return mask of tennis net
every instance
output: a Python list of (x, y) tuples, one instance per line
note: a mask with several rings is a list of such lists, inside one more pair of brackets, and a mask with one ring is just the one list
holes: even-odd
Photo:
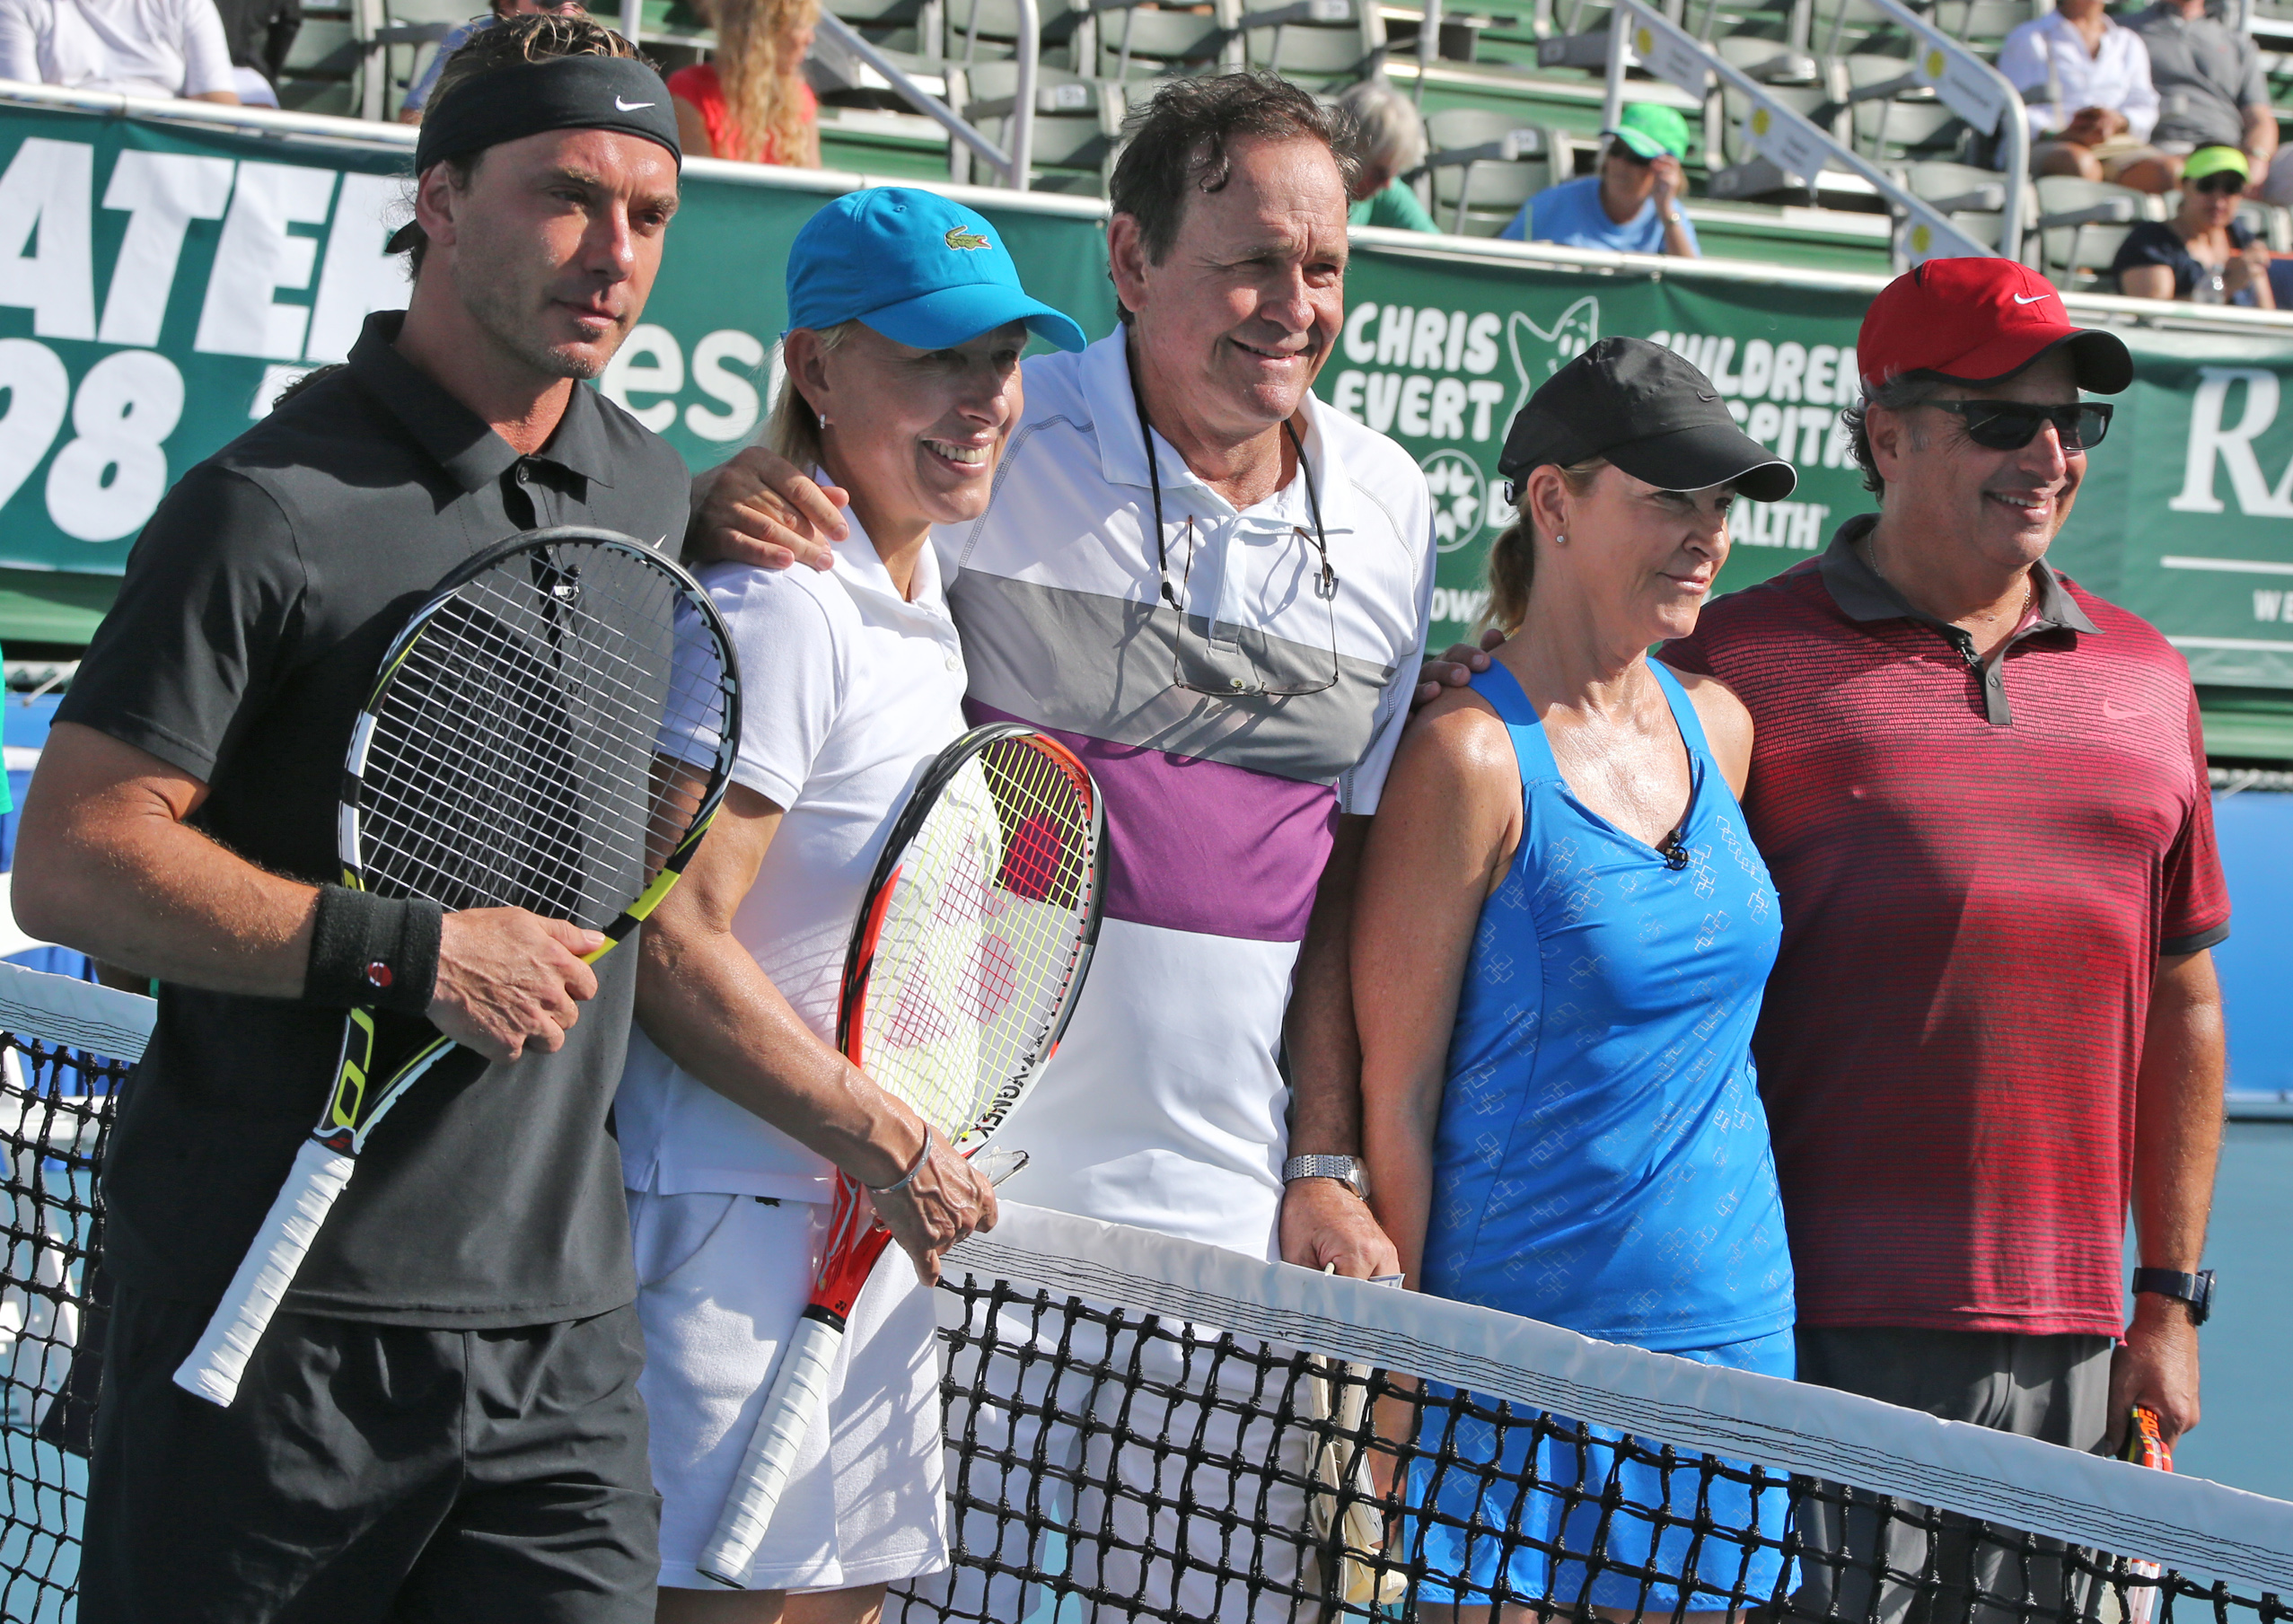
[[(1924, 1624), (2293, 1624), (2293, 1505), (1832, 1392), (1598, 1342), (1509, 1315), (1263, 1263), (1238, 1254), (1006, 1202), (1002, 1224), (953, 1253), (941, 1295), (951, 1573), (902, 1587), (884, 1611), (898, 1624), (1065, 1624), (1084, 1619), (1350, 1620), (1695, 1618)], [(0, 1620), (70, 1618), (102, 1323), (101, 1211), (92, 1178), (119, 1088), (151, 1028), (149, 1001), (0, 964), (0, 1140), (8, 1151), (9, 1253), (0, 1285), (0, 1421), (8, 1435), (0, 1509)]]

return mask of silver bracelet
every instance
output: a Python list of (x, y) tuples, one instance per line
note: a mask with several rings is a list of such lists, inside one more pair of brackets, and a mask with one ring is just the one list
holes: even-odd
[(923, 1145), (913, 1163), (898, 1180), (883, 1187), (866, 1187), (872, 1195), (890, 1194), (903, 1189), (914, 1180), (930, 1157), (934, 1142), (932, 1130), (928, 1121), (923, 1124), (925, 1137)]

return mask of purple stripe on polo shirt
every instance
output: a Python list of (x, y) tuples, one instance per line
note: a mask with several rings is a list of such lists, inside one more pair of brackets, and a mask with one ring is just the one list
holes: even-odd
[[(1104, 795), (1111, 863), (1105, 916), (1144, 926), (1241, 939), (1286, 943), (1302, 942), (1316, 889), (1332, 844), (1338, 802), (1334, 788), (1041, 726), (1076, 753), (1091, 771)], [(965, 711), (974, 724), (1000, 721), (1041, 724), (968, 699)]]

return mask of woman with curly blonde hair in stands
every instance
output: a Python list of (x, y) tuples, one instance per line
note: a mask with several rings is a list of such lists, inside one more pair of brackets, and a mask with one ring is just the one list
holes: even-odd
[(680, 70), (668, 77), (681, 139), (688, 155), (705, 154), (716, 158), (803, 167), (820, 167), (817, 101), (801, 72), (820, 15), (818, 0), (716, 0), (696, 7), (711, 15), (719, 40), (714, 60)]

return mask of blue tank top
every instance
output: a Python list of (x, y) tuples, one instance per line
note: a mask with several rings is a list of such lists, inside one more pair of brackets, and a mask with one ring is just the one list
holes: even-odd
[(1438, 1123), (1422, 1289), (1616, 1340), (1664, 1350), (1711, 1346), (1780, 1330), (1794, 1321), (1793, 1279), (1770, 1143), (1749, 1045), (1781, 933), (1777, 893), (1682, 686), (1663, 664), (1650, 661), (1688, 751), (1692, 788), (1680, 865), (1585, 807), (1565, 784), (1543, 728), (1513, 675), (1495, 663), (1472, 684), (1508, 726), (1524, 786), (1524, 835), (1507, 873), (1482, 909), (1459, 1001)]

